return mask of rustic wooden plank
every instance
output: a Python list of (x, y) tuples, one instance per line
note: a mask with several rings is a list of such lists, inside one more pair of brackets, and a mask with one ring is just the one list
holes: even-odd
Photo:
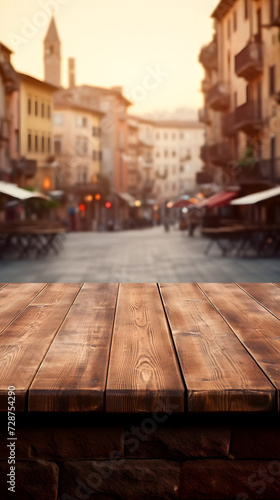
[[(81, 285), (77, 284), (49, 284), (35, 299), (3, 332), (0, 336), (0, 411), (6, 411), (7, 407), (7, 386), (15, 386), (16, 390), (16, 411), (23, 411), (25, 407), (26, 395), (33, 378), (41, 363), (57, 331), (69, 309), (79, 290)], [(24, 289), (20, 292), (25, 295)]]
[(30, 283), (22, 284), (12, 283), (0, 289), (0, 334), (13, 320), (34, 298), (47, 284)]
[(205, 284), (198, 284), (222, 315), (240, 340), (253, 357), (276, 388), (279, 401), (280, 377), (280, 324), (278, 319), (265, 309), (246, 293), (235, 284)]
[(275, 389), (220, 315), (210, 303), (196, 284), (161, 284), (160, 289), (173, 337), (177, 353), (187, 388), (188, 412), (207, 412), (224, 411), (228, 412), (251, 411), (270, 411), (275, 410)]
[(273, 283), (249, 283), (243, 284), (243, 283), (238, 285), (260, 303), (267, 309), (280, 319), (280, 288), (276, 287)]
[(107, 372), (118, 287), (114, 282), (110, 284), (85, 284), (82, 288), (46, 356), (29, 390), (29, 411), (99, 411), (104, 410), (104, 398)]
[(134, 412), (163, 411), (184, 412), (184, 387), (169, 330), (156, 284), (120, 284), (116, 312), (106, 390), (106, 412)]

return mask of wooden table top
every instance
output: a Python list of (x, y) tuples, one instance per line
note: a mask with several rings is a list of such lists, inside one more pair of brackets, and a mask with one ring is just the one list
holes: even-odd
[(16, 411), (57, 411), (122, 413), (159, 412), (279, 412), (280, 367), (280, 284), (129, 284), (96, 284), (0, 284), (0, 411), (7, 411), (7, 394), (9, 385), (16, 387)]

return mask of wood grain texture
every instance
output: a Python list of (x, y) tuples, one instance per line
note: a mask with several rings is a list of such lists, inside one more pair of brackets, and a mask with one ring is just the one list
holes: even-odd
[(156, 284), (120, 284), (113, 335), (106, 391), (106, 412), (149, 412), (153, 411), (174, 412), (184, 412), (184, 387), (169, 330)]
[(1, 333), (13, 320), (32, 300), (46, 285), (44, 284), (31, 284), (33, 283), (22, 284), (12, 283), (0, 289), (0, 336), (1, 338)]
[[(27, 391), (56, 333), (78, 292), (81, 286), (77, 284), (49, 284), (41, 293), (32, 304), (27, 307), (3, 332), (0, 336), (0, 411), (7, 411), (7, 387), (11, 385), (16, 387), (16, 411), (23, 411), (25, 406)], [(21, 294), (25, 295), (22, 291)]]
[(279, 401), (280, 377), (280, 325), (279, 320), (266, 310), (252, 298), (235, 284), (207, 284), (199, 285), (222, 315), (240, 340), (253, 357), (276, 388)]
[(104, 397), (115, 309), (118, 289), (118, 284), (111, 284), (85, 284), (82, 288), (46, 356), (29, 390), (29, 411), (104, 411)]
[(262, 284), (254, 283), (239, 284), (239, 286), (252, 296), (255, 299), (260, 303), (267, 309), (280, 319), (280, 288), (277, 288), (274, 284), (270, 283), (260, 283)]
[[(160, 289), (181, 367), (187, 388), (188, 406), (188, 412), (209, 412), (222, 411), (228, 412), (251, 411), (270, 411), (275, 409), (275, 389), (248, 353), (223, 319), (195, 284), (161, 284)], [(222, 284), (219, 291), (222, 292)]]

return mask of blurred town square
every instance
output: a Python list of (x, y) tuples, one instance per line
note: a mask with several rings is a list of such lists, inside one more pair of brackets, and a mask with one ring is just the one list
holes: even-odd
[[(114, 56), (113, 44), (108, 52), (108, 37), (99, 47), (97, 61), (104, 56), (104, 66), (98, 67), (101, 75), (111, 64), (110, 85), (101, 86), (97, 70), (86, 83), (80, 83), (79, 68), (89, 56), (79, 48), (93, 7), (82, 2), (80, 25), (75, 24), (76, 44), (75, 57), (64, 57), (64, 41), (66, 21), (74, 23), (77, 2), (29, 1), (22, 26), (6, 33), (0, 21), (0, 267), (1, 281), (277, 281), (280, 250), (280, 0), (225, 0), (206, 2), (201, 0), (201, 25), (177, 46), (173, 59), (181, 61), (185, 50), (185, 66), (195, 70), (189, 73), (181, 65), (175, 80), (167, 66), (172, 64), (172, 55), (166, 51), (165, 23), (171, 18), (170, 43), (174, 44), (174, 35), (184, 37), (182, 14), (195, 26), (199, 23), (198, 7), (180, 1), (175, 9), (168, 0), (162, 2), (162, 27), (158, 13), (143, 2), (139, 16), (147, 17), (147, 42), (137, 40), (143, 30), (136, 19), (124, 21), (130, 9), (126, 0), (120, 2), (129, 9), (122, 17), (119, 10), (114, 11), (122, 26), (123, 44), (128, 32), (135, 45), (135, 59), (125, 59), (125, 51)], [(138, 57), (145, 62), (129, 90), (119, 79), (119, 68), (123, 67), (124, 82), (131, 63), (134, 68)], [(39, 78), (36, 69), (42, 61), (26, 60), (28, 52), (39, 46), (43, 48), (43, 78)], [(177, 101), (176, 94), (181, 92), (181, 76), (186, 82), (186, 96)], [(11, 28), (11, 8), (1, 6)], [(148, 40), (151, 34), (159, 37), (153, 46)], [(150, 53), (158, 54), (162, 45), (162, 57), (153, 59)], [(96, 6), (96, 16), (102, 18), (102, 7)], [(110, 37), (117, 27), (112, 25)], [(95, 37), (101, 36), (99, 26)]]

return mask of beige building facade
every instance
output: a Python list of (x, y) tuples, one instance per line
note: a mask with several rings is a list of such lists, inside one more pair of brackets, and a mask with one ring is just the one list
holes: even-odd
[(219, 186), (237, 184), (272, 185), (280, 181), (280, 113), (279, 109), (280, 55), (279, 29), (280, 23), (280, 0), (221, 0), (212, 14), (215, 27), (215, 34), (212, 41), (201, 49), (199, 59), (205, 70), (205, 75), (201, 89), (204, 95), (204, 108), (199, 111), (199, 120), (206, 125), (206, 141), (201, 151), (201, 156), (205, 164), (205, 170), (212, 173), (214, 180)]

